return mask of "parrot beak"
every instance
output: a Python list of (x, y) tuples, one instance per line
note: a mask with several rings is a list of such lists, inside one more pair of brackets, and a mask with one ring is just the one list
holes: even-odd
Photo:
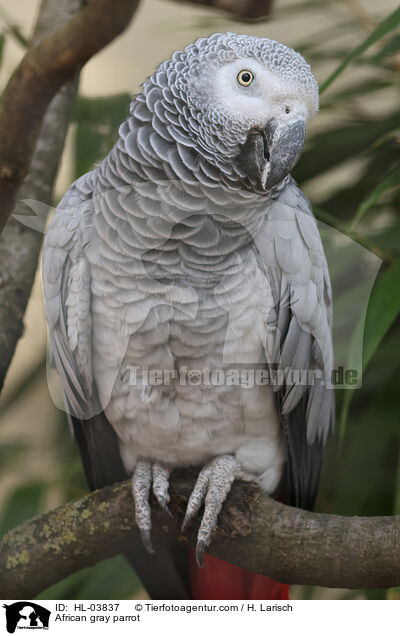
[(271, 121), (264, 130), (255, 129), (251, 131), (237, 158), (239, 164), (251, 181), (255, 182), (260, 189), (269, 190), (281, 181), (293, 169), (301, 155), (304, 143), (306, 128), (305, 121), (302, 119), (283, 125)]

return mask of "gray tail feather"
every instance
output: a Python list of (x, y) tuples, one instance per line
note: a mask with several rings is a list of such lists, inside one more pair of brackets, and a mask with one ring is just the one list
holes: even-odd
[[(84, 469), (89, 486), (92, 490), (101, 488), (129, 478), (121, 461), (117, 436), (103, 412), (102, 413), (87, 420), (82, 420), (69, 416), (70, 424), (81, 455)], [(164, 599), (191, 599), (190, 592), (186, 548), (167, 549), (159, 547), (154, 555), (148, 553), (142, 546), (133, 549), (124, 555), (138, 576), (150, 597), (155, 600)]]

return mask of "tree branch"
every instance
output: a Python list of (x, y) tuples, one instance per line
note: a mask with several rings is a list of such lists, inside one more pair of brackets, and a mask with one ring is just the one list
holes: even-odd
[[(255, 572), (270, 576), (282, 582), (346, 588), (371, 588), (396, 586), (400, 584), (400, 516), (388, 517), (349, 517), (313, 513), (286, 506), (262, 495), (256, 486), (238, 482), (234, 486), (220, 515), (219, 526), (209, 551), (216, 556)], [(0, 597), (5, 599), (32, 598), (42, 590), (82, 568), (124, 552), (139, 544), (140, 537), (134, 523), (134, 506), (129, 481), (100, 490), (29, 521), (7, 534), (0, 543)], [(194, 483), (195, 474), (191, 471), (176, 471), (171, 482), (173, 519), (154, 504), (152, 511), (153, 525), (153, 540), (157, 556), (157, 545), (178, 543), (195, 546), (197, 522), (184, 536), (180, 528), (188, 498)]]
[[(42, 239), (42, 233), (10, 217), (0, 239), (0, 260), (2, 267), (0, 278), (0, 390), (23, 328), (23, 318), (35, 276)], [(64, 143), (72, 108), (77, 93), (77, 80), (62, 88), (51, 102), (43, 119), (28, 174), (18, 192), (18, 199), (31, 199), (51, 206), (53, 188)], [(59, 28), (81, 9), (81, 0), (43, 0), (40, 9), (32, 40), (34, 46)], [(20, 214), (26, 213), (25, 207), (18, 202), (15, 211)], [(0, 127), (0, 138), (4, 135)]]
[(0, 232), (2, 231), (14, 206), (19, 188), (29, 169), (31, 159), (44, 115), (50, 102), (60, 88), (65, 84), (73, 81), (84, 64), (96, 53), (110, 42), (127, 27), (140, 0), (86, 0), (84, 8), (63, 27), (41, 41), (29, 50), (11, 78), (3, 94), (0, 104), (0, 197), (2, 204), (0, 210)]
[(175, 0), (175, 2), (203, 6), (226, 12), (243, 21), (250, 21), (264, 19), (270, 17), (272, 10), (273, 0)]

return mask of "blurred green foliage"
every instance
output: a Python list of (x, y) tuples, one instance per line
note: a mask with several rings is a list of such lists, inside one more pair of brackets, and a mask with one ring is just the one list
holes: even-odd
[[(324, 183), (331, 172), (342, 168), (350, 174), (343, 184), (337, 178), (325, 193), (312, 198), (317, 218), (344, 233), (377, 255), (383, 262), (370, 299), (364, 333), (363, 384), (360, 390), (337, 390), (337, 406), (339, 425), (328, 445), (318, 504), (318, 511), (353, 515), (400, 514), (400, 471), (398, 393), (400, 333), (399, 315), (400, 241), (400, 111), (399, 107), (400, 61), (400, 9), (385, 17), (369, 35), (363, 25), (349, 15), (347, 21), (338, 20), (337, 1), (324, 2), (324, 11), (332, 13), (331, 26), (322, 30), (306, 41), (293, 42), (292, 46), (307, 57), (317, 77), (327, 77), (321, 101), (321, 114), (328, 123), (309, 137), (301, 161), (293, 173), (300, 186), (306, 190), (324, 192), (318, 183)], [(64, 501), (83, 495), (87, 489), (77, 451), (71, 439), (63, 413), (55, 418), (51, 446), (60, 463), (56, 483), (37, 482), (17, 487), (9, 496), (0, 518), (0, 534), (43, 511), (48, 490), (57, 486)], [(76, 176), (88, 171), (104, 156), (116, 139), (118, 126), (128, 113), (130, 96), (124, 94), (99, 98), (79, 98), (73, 115), (76, 131), (74, 170)], [(121, 556), (77, 573), (42, 593), (39, 598), (66, 599), (106, 599), (127, 598), (138, 591), (139, 583)], [(346, 330), (346, 316), (357, 315), (359, 290), (350, 287), (339, 301), (336, 318)], [(21, 382), (2, 408), (3, 412), (32, 385), (45, 380), (43, 359)], [(0, 445), (0, 476), (25, 452), (26, 444)], [(275, 5), (278, 18), (315, 11), (320, 5), (319, 1), (302, 2), (280, 8), (278, 0)], [(23, 47), (27, 40), (6, 15), (5, 27), (0, 36), (0, 63), (4, 44), (12, 36)], [(346, 276), (352, 258), (343, 253), (335, 266), (333, 276)], [(398, 591), (370, 590), (361, 592), (364, 598), (399, 597)], [(296, 597), (319, 598), (318, 588), (307, 587), (296, 589)], [(355, 47), (345, 47), (340, 36), (351, 31)], [(348, 332), (345, 343), (351, 360), (353, 335)], [(361, 593), (352, 591), (342, 593), (341, 598), (354, 598)], [(352, 162), (359, 167), (351, 171)]]
[[(391, 15), (384, 19), (370, 35), (352, 51), (346, 53), (337, 68), (323, 85), (326, 90), (321, 97), (321, 109), (324, 114), (331, 114), (335, 124), (311, 137), (294, 175), (301, 186), (306, 188), (311, 179), (314, 184), (332, 169), (351, 166), (352, 160), (361, 166), (345, 184), (330, 189), (315, 202), (317, 218), (342, 231), (380, 257), (383, 262), (369, 301), (363, 340), (363, 384), (360, 390), (337, 391), (338, 426), (334, 437), (328, 445), (317, 509), (326, 512), (354, 515), (399, 514), (399, 407), (398, 392), (400, 333), (399, 316), (400, 246), (400, 111), (399, 107), (400, 69), (400, 8)], [(331, 38), (328, 31), (314, 47), (312, 42), (304, 43), (311, 66), (318, 74), (318, 66), (328, 59), (327, 54), (338, 33), (333, 27)], [(352, 288), (341, 313), (346, 314), (357, 308), (357, 289)], [(368, 590), (363, 593), (368, 598), (396, 597), (396, 591)], [(342, 71), (353, 80), (345, 89), (336, 79)], [(352, 342), (349, 334), (349, 369), (351, 365)], [(353, 23), (354, 31), (363, 31), (357, 23)], [(363, 71), (358, 79), (358, 68)], [(300, 42), (297, 47), (304, 52)], [(334, 54), (336, 60), (343, 56)]]

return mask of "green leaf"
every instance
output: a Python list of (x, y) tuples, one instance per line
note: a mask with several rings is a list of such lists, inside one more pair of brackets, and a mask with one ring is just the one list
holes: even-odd
[(395, 255), (400, 255), (400, 220), (386, 227), (383, 231), (377, 233), (376, 235), (372, 235), (371, 238), (379, 250), (384, 251), (391, 252)]
[(387, 57), (391, 56), (397, 53), (400, 49), (400, 34), (396, 34), (381, 50), (381, 51), (371, 58), (371, 60), (376, 61), (380, 61)]
[(377, 280), (372, 292), (365, 323), (364, 338), (363, 365), (363, 369), (366, 368), (380, 343), (387, 332), (399, 314), (400, 310), (400, 294), (399, 290), (400, 270), (400, 261), (397, 261), (381, 276)]
[(35, 598), (38, 600), (55, 600), (70, 599), (77, 600), (79, 597), (79, 590), (84, 587), (85, 584), (88, 577), (88, 569), (84, 569), (80, 570), (40, 592)]
[(354, 229), (364, 216), (367, 211), (376, 203), (385, 191), (393, 187), (400, 185), (400, 165), (398, 165), (392, 172), (388, 174), (386, 178), (382, 180), (372, 192), (361, 204), (358, 209), (350, 226), (350, 231), (354, 230)]
[(122, 555), (113, 558), (103, 561), (90, 569), (85, 583), (79, 591), (78, 598), (85, 599), (111, 599), (128, 598), (142, 586), (136, 574)]
[(78, 98), (73, 114), (73, 120), (78, 123), (76, 141), (76, 157), (75, 168), (77, 177), (93, 168), (94, 164), (105, 156), (117, 139), (117, 133), (119, 125), (126, 117), (131, 99), (129, 95), (125, 93), (107, 97), (95, 98)]
[(320, 94), (322, 94), (347, 67), (351, 63), (356, 60), (371, 46), (381, 39), (381, 38), (394, 29), (400, 24), (400, 7), (393, 11), (387, 18), (380, 22), (374, 31), (357, 47), (351, 52), (320, 87)]
[(362, 96), (377, 92), (387, 88), (393, 85), (393, 82), (388, 79), (374, 77), (355, 84), (344, 89), (333, 93), (329, 97), (325, 97), (321, 105), (321, 110), (331, 107), (340, 101), (344, 101), (348, 102), (350, 98)]
[(127, 115), (131, 98), (128, 92), (104, 97), (87, 98), (79, 97), (74, 107), (72, 120), (78, 123), (85, 123), (90, 124), (95, 123), (113, 123), (118, 125)]
[(0, 474), (9, 470), (13, 467), (22, 454), (28, 450), (29, 445), (25, 443), (15, 442), (9, 442), (11, 443), (1, 444), (0, 447)]
[[(100, 132), (97, 124), (89, 125), (83, 123), (78, 126), (76, 138), (76, 177), (86, 173), (93, 169), (96, 163), (105, 156), (112, 145), (111, 138), (108, 145), (106, 142), (106, 136), (103, 131)], [(107, 139), (109, 139), (111, 133), (107, 132)]]
[[(400, 454), (399, 454), (397, 470), (396, 479), (396, 493), (394, 505), (393, 514), (398, 515), (400, 514)], [(398, 590), (400, 594), (400, 586)]]
[(350, 31), (354, 34), (354, 24), (347, 20), (339, 22), (324, 29), (321, 29), (314, 33), (312, 39), (308, 36), (306, 39), (302, 39), (294, 43), (293, 48), (297, 51), (301, 51), (302, 55), (308, 58), (312, 57), (313, 55), (318, 56), (320, 51), (315, 49), (320, 45), (325, 49), (328, 42), (338, 37), (342, 37), (346, 31)]
[(129, 598), (140, 589), (141, 584), (137, 576), (122, 556), (118, 556), (110, 559), (102, 561), (89, 568), (85, 568), (79, 571), (41, 592), (36, 598), (43, 600), (49, 599), (54, 600), (70, 599), (77, 600), (115, 600)]
[(293, 171), (293, 175), (297, 182), (302, 182), (308, 179), (312, 179), (326, 171), (336, 167), (351, 158), (359, 158), (361, 153), (374, 150), (374, 146), (379, 139), (392, 133), (393, 130), (400, 127), (400, 117), (398, 111), (376, 120), (366, 119), (360, 119), (348, 125), (339, 127), (315, 134), (306, 144), (306, 148), (299, 162)]
[[(370, 300), (365, 321), (363, 349), (363, 359), (362, 366), (364, 372), (382, 340), (400, 313), (400, 296), (398, 284), (400, 277), (400, 261), (393, 264), (387, 271), (378, 278), (373, 289)], [(347, 390), (344, 395), (340, 420), (340, 436), (343, 437), (351, 401), (354, 395), (354, 390)], [(354, 357), (354, 348), (362, 328), (362, 321), (360, 320), (352, 339), (348, 361), (348, 368), (352, 368), (352, 361)]]
[(37, 482), (19, 488), (12, 493), (6, 504), (4, 511), (0, 520), (0, 536), (3, 536), (5, 533), (21, 524), (27, 520), (37, 515), (40, 511), (40, 506), (45, 488), (45, 484), (41, 482)]

